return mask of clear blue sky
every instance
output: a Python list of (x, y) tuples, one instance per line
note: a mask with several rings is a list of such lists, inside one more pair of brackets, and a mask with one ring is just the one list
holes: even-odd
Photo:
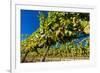
[[(40, 25), (38, 24), (40, 23), (39, 20), (39, 11), (33, 10), (26, 10), (22, 9), (21, 12), (21, 34), (27, 34), (28, 36), (32, 34), (32, 33), (36, 31), (36, 29), (38, 29)], [(46, 17), (48, 13), (47, 11), (42, 11), (45, 15)], [(25, 39), (27, 37), (21, 37), (21, 40)]]
[(38, 18), (39, 14), (39, 11), (27, 10), (21, 10), (21, 34), (25, 34), (29, 35), (33, 33), (32, 32), (36, 31), (37, 28), (39, 28), (39, 16)]

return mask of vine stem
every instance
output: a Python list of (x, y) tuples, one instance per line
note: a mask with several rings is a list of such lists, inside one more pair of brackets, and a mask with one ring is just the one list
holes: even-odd
[(22, 63), (26, 61), (25, 60), (29, 52), (28, 50), (25, 54), (24, 58), (22, 59)]
[(47, 47), (47, 49), (41, 61), (44, 62), (45, 62), (46, 57), (49, 50), (49, 47)]

